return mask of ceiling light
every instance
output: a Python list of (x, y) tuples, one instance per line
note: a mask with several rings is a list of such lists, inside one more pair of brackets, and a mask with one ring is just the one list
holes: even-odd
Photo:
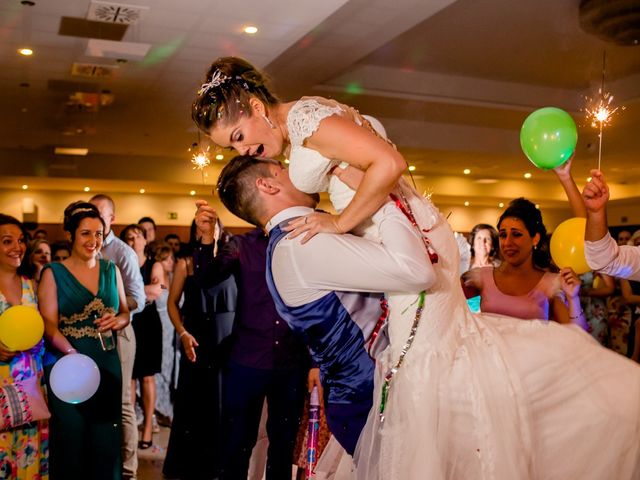
[(90, 187), (86, 186), (85, 186), (83, 190), (86, 192), (89, 192), (91, 190)]
[(55, 147), (54, 152), (57, 155), (67, 155), (82, 156), (86, 156), (88, 153), (88, 148), (75, 148), (59, 147)]
[(19, 50), (18, 48), (18, 53), (19, 53), (24, 56), (30, 56), (34, 53), (32, 49), (28, 48), (20, 48)]
[(253, 35), (253, 34), (257, 33), (258, 29), (257, 27), (251, 25), (243, 27), (245, 28), (242, 30), (247, 34)]
[(464, 169), (463, 172), (465, 175), (469, 175), (471, 172), (471, 170), (469, 169)]
[(28, 185), (24, 184), (23, 184), (21, 188), (24, 190), (27, 190), (29, 188)]
[(196, 191), (195, 190), (191, 190), (190, 193), (191, 196), (195, 196), (196, 195)]
[(416, 167), (414, 165), (410, 165), (408, 168), (409, 171), (412, 172), (416, 170)]
[(288, 159), (285, 159), (284, 162), (285, 164), (289, 164), (290, 163)]
[(587, 182), (591, 182), (592, 178), (593, 177), (587, 177)]
[(499, 202), (499, 205), (498, 203), (499, 208), (503, 208), (504, 207), (504, 203), (503, 202)]
[(524, 173), (524, 178), (529, 179), (532, 177), (532, 174), (528, 172), (526, 173)]
[(216, 160), (222, 160), (224, 159), (224, 155), (222, 154), (217, 154), (215, 157)]
[(539, 204), (535, 204), (535, 208), (538, 209), (540, 208)]
[(147, 191), (143, 188), (141, 188), (139, 191), (140, 194), (143, 194)]
[(465, 201), (464, 204), (465, 207), (467, 207), (471, 204), (470, 203), (469, 201)]

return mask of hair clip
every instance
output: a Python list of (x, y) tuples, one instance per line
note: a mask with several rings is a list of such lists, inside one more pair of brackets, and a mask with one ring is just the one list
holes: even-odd
[(86, 207), (81, 207), (73, 210), (70, 214), (70, 216), (73, 216), (77, 214), (77, 213), (86, 212), (94, 212), (94, 209)]
[(215, 88), (226, 82), (230, 78), (223, 74), (220, 70), (216, 70), (213, 74), (209, 82), (202, 84), (200, 89), (198, 91), (198, 95), (202, 95), (212, 88)]

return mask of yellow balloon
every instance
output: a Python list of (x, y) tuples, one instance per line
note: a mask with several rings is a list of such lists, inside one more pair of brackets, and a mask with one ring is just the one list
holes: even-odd
[(9, 308), (0, 315), (0, 341), (10, 349), (16, 351), (22, 351), (30, 349), (38, 343), (42, 337), (44, 332), (44, 322), (38, 310), (32, 307), (20, 305), (16, 305)]
[(586, 261), (584, 250), (584, 238), (586, 226), (586, 218), (575, 217), (562, 222), (555, 230), (552, 235), (550, 243), (550, 250), (553, 261), (560, 268), (570, 267), (579, 275), (587, 272), (591, 270)]

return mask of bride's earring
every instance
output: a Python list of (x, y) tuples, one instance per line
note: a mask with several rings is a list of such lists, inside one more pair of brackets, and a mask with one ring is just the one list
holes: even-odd
[(276, 128), (272, 121), (264, 114), (262, 114), (262, 117), (272, 130)]

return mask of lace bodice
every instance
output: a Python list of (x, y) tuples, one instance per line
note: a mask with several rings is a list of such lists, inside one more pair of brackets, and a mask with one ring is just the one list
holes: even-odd
[(289, 112), (287, 119), (287, 125), (291, 146), (289, 157), (289, 174), (293, 184), (300, 190), (309, 193), (328, 192), (332, 203), (338, 212), (343, 210), (352, 198), (354, 193), (350, 188), (333, 176), (329, 175), (330, 170), (341, 163), (327, 158), (317, 151), (304, 146), (305, 140), (313, 134), (319, 127), (322, 120), (333, 115), (344, 115), (345, 111), (337, 104), (333, 105), (324, 104), (313, 98), (303, 98), (294, 104)]

